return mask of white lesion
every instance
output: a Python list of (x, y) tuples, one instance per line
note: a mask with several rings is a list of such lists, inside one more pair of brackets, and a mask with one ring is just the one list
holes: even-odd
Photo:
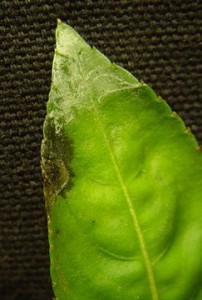
[[(116, 71), (120, 72), (119, 67), (115, 64), (113, 64), (96, 49), (90, 48), (78, 54), (78, 53), (70, 55), (60, 53), (60, 51), (56, 49), (56, 55), (63, 57), (68, 60), (70, 75), (69, 74), (70, 81), (67, 80), (67, 86), (63, 85), (63, 98), (65, 99), (74, 97), (74, 105), (77, 106), (77, 105), (81, 108), (86, 106), (85, 98), (92, 95), (89, 92), (88, 88), (83, 89), (83, 85), (79, 84), (85, 80), (86, 88), (89, 84), (92, 88), (98, 101), (109, 94), (123, 90), (132, 89), (136, 89), (145, 85), (141, 82), (137, 81), (133, 76), (123, 69), (126, 74), (121, 78), (116, 75)], [(94, 69), (85, 69), (87, 62), (83, 61), (85, 60), (84, 54), (86, 57), (86, 51), (88, 51), (89, 58), (91, 56), (90, 52), (95, 51), (98, 56), (101, 55), (105, 60), (102, 66), (96, 66), (96, 61)], [(74, 65), (75, 70), (70, 69)], [(129, 76), (127, 81), (125, 77)]]
[(105, 80), (110, 79), (114, 81), (116, 85), (117, 83), (119, 84), (123, 87), (121, 88), (128, 87), (135, 87), (140, 84), (132, 83), (131, 83), (127, 81), (120, 78), (113, 74), (113, 75), (109, 73), (101, 74), (102, 72), (106, 72), (106, 69), (104, 68), (98, 68), (98, 67), (88, 72), (88, 74), (86, 76), (86, 81), (89, 81), (90, 84), (94, 83), (94, 82), (99, 80), (105, 78)]

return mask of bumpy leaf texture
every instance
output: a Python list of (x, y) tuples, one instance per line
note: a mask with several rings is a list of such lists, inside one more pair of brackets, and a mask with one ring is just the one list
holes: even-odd
[(179, 300), (202, 300), (202, 156), (197, 142), (178, 116), (172, 112), (168, 105), (145, 83), (140, 82), (124, 69), (112, 63), (96, 49), (89, 46), (71, 27), (59, 21), (56, 32), (56, 45), (52, 75), (52, 84), (47, 107), (47, 114), (44, 126), (44, 139), (42, 145), (42, 166), (44, 177), (44, 187), (48, 219), (52, 281), (56, 299), (63, 300)]

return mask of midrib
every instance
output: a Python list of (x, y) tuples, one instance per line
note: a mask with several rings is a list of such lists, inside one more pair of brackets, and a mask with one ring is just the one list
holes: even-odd
[(145, 266), (147, 272), (149, 285), (151, 294), (151, 299), (154, 300), (159, 300), (158, 292), (155, 280), (155, 278), (152, 265), (147, 249), (144, 238), (138, 219), (132, 200), (127, 187), (121, 174), (116, 158), (115, 154), (111, 145), (101, 118), (96, 104), (92, 97), (84, 77), (82, 73), (82, 69), (80, 65), (79, 61), (78, 61), (82, 78), (88, 92), (90, 100), (94, 109), (95, 113), (104, 137), (105, 142), (109, 150), (110, 155), (112, 163), (116, 172), (119, 183), (122, 191), (126, 200), (128, 207), (132, 220), (137, 237), (139, 241), (140, 247), (142, 253), (143, 259)]
[(103, 133), (104, 138), (110, 153), (111, 160), (117, 175), (118, 180), (128, 206), (129, 211), (132, 218), (133, 224), (139, 241), (140, 247), (144, 261), (145, 267), (147, 271), (151, 294), (153, 300), (158, 300), (159, 298), (155, 280), (154, 275), (153, 269), (149, 256), (145, 243), (143, 234), (141, 230), (136, 212), (133, 203), (132, 205), (132, 200), (126, 185), (121, 174), (112, 148), (101, 121), (97, 110), (96, 114), (99, 120), (99, 124)]

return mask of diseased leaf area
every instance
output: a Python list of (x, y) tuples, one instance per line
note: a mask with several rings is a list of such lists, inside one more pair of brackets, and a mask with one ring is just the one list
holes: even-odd
[(56, 33), (56, 47), (53, 65), (53, 79), (47, 107), (47, 115), (44, 127), (44, 137), (42, 149), (42, 167), (45, 179), (45, 195), (49, 218), (49, 233), (51, 264), (51, 273), (55, 295), (57, 300), (182, 300), (202, 300), (202, 157), (195, 139), (185, 126), (182, 121), (150, 87), (140, 82), (125, 70), (113, 64), (97, 50), (91, 47), (69, 26), (59, 21)]

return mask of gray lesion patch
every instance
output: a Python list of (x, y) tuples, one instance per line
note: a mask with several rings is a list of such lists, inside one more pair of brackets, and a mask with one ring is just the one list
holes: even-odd
[(44, 125), (44, 138), (42, 142), (41, 154), (42, 158), (41, 162), (43, 178), (44, 178), (44, 193), (48, 212), (55, 200), (58, 195), (63, 193), (64, 189), (68, 187), (71, 183), (70, 177), (70, 170), (69, 166), (72, 152), (71, 149), (71, 144), (69, 140), (64, 137), (62, 130), (59, 131), (55, 129), (54, 119), (48, 116), (47, 115)]

